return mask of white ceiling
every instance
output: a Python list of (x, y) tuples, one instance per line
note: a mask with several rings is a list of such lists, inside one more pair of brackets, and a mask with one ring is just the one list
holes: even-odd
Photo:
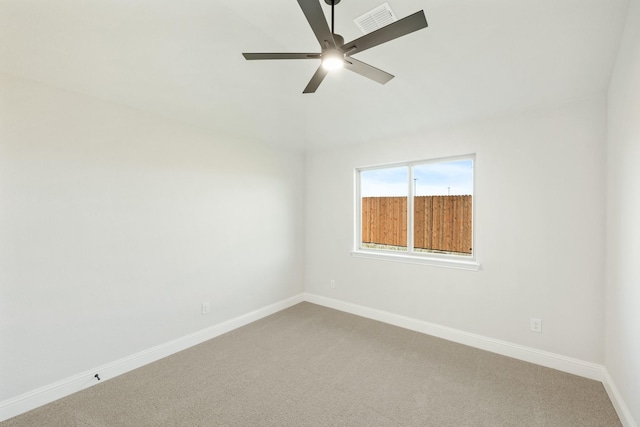
[[(0, 71), (24, 77), (215, 130), (219, 134), (306, 149), (377, 140), (520, 109), (556, 104), (606, 91), (624, 22), (628, 0), (387, 0), (399, 19), (423, 8), (430, 27), (353, 56), (397, 76), (384, 86), (344, 70), (328, 76), (315, 94), (301, 94), (318, 65), (315, 60), (287, 61), (245, 61), (241, 52), (315, 52), (320, 48), (296, 0), (0, 0)], [(336, 31), (349, 41), (362, 35), (352, 20), (385, 0), (343, 0), (336, 8)], [(329, 7), (321, 0), (328, 17)]]

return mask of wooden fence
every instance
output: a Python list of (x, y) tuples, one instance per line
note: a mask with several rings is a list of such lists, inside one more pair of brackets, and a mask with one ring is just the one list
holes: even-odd
[[(472, 248), (472, 196), (467, 194), (462, 196), (419, 196), (414, 198), (414, 248), (435, 251), (463, 253), (471, 254)], [(368, 243), (407, 247), (407, 197), (363, 197), (362, 202), (362, 243)]]

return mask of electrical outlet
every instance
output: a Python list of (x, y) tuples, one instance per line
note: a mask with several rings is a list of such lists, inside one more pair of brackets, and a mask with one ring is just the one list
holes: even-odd
[(541, 333), (542, 331), (542, 320), (538, 318), (530, 318), (530, 330), (534, 332)]
[(335, 289), (336, 286), (335, 281), (336, 280), (332, 279), (330, 281), (330, 287), (333, 289)]
[(201, 314), (204, 315), (208, 314), (210, 311), (210, 304), (207, 300), (207, 302), (203, 302), (201, 308)]

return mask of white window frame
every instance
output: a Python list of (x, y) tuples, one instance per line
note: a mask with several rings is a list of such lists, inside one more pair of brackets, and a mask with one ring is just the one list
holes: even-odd
[[(418, 264), (467, 270), (478, 271), (481, 267), (477, 257), (476, 231), (477, 223), (476, 219), (477, 191), (475, 183), (476, 169), (476, 154), (465, 155), (405, 162), (355, 168), (354, 174), (355, 211), (354, 226), (354, 249), (351, 253), (353, 257)], [(413, 247), (414, 233), (414, 203), (413, 166), (431, 163), (440, 163), (457, 160), (472, 160), (473, 164), (472, 183), (473, 187), (472, 202), (472, 254), (469, 256), (419, 252), (415, 252)], [(407, 233), (407, 252), (391, 251), (382, 249), (362, 248), (362, 223), (361, 171), (384, 169), (404, 166), (408, 168)]]

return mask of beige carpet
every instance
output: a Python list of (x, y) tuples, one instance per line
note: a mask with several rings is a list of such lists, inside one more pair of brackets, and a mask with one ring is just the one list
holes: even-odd
[(619, 426), (620, 422), (601, 383), (435, 338), (308, 303), (302, 303), (293, 307), (195, 347), (4, 422), (1, 427), (36, 426), (437, 426)]

